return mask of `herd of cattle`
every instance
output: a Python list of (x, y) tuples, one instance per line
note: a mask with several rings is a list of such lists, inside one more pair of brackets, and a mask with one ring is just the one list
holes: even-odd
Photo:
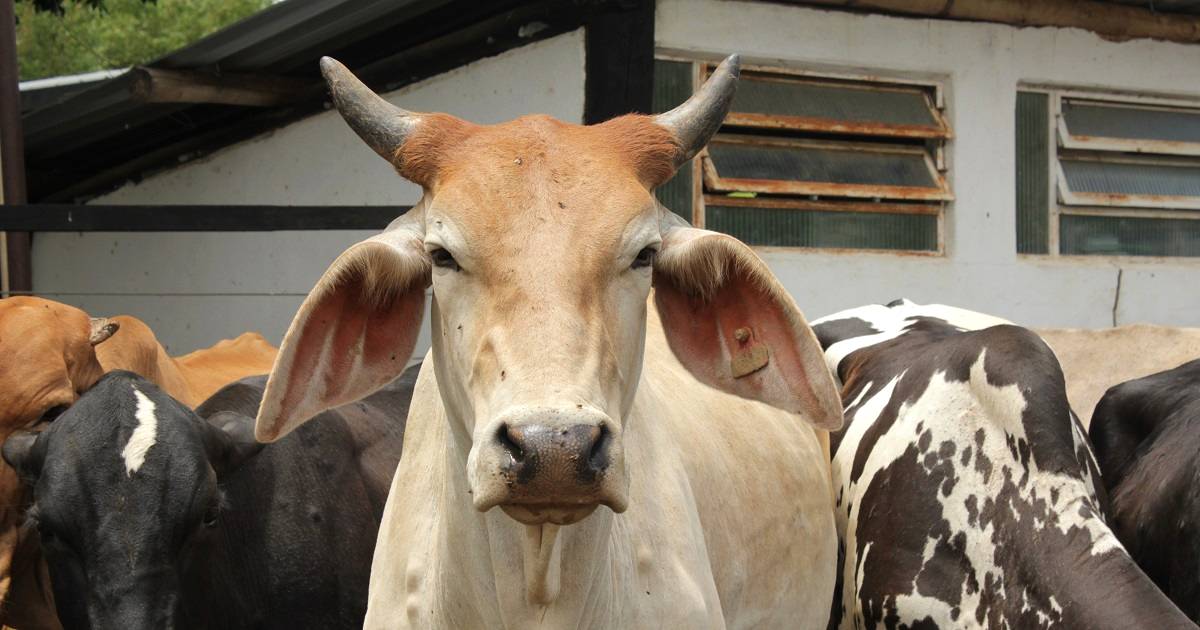
[[(13, 628), (846, 628), (1193, 628), (1200, 617), (1200, 425), (1200, 359), (1200, 334), (1181, 330), (1032, 331), (981, 313), (904, 301), (851, 309), (807, 323), (792, 298), (750, 249), (732, 237), (687, 226), (655, 201), (651, 191), (703, 149), (727, 112), (739, 74), (732, 56), (691, 99), (670, 112), (581, 127), (534, 115), (492, 126), (401, 110), (373, 94), (338, 62), (321, 60), (336, 108), (365, 142), (426, 193), (415, 208), (338, 258), (303, 303), (278, 350), (252, 333), (177, 359), (168, 356), (145, 324), (133, 318), (92, 319), (76, 308), (29, 296), (0, 299), (0, 596), (0, 623)], [(421, 365), (408, 367), (432, 284), (432, 350)]]

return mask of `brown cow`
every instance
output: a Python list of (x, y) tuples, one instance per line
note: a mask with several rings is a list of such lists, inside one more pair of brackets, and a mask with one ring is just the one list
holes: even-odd
[[(93, 319), (75, 307), (35, 297), (14, 297), (0, 300), (0, 443), (16, 430), (52, 420), (108, 371), (119, 369), (133, 371), (155, 382), (172, 396), (194, 407), (225, 384), (246, 376), (269, 372), (277, 350), (254, 332), (178, 358), (169, 357), (147, 325), (130, 316)], [(0, 556), (0, 623), (25, 629), (59, 627), (34, 530), (20, 530), (22, 497), (19, 479), (10, 467), (0, 462)]]

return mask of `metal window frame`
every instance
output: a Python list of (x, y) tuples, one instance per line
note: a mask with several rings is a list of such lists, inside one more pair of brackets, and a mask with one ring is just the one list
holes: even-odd
[[(1099, 106), (1200, 112), (1200, 102), (1192, 101), (1075, 90), (1044, 88), (1051, 96), (1051, 134), (1056, 140), (1051, 147), (1052, 182), (1051, 199), (1055, 200), (1051, 221), (1053, 235), (1052, 252), (1058, 253), (1058, 215), (1071, 213), (1063, 207), (1107, 207), (1132, 209), (1125, 216), (1146, 217), (1146, 210), (1200, 210), (1200, 196), (1158, 195), (1144, 195), (1117, 193), (1076, 192), (1069, 188), (1062, 165), (1062, 160), (1144, 164), (1170, 166), (1180, 165), (1200, 167), (1200, 160), (1192, 161), (1189, 157), (1200, 157), (1200, 143), (1124, 139), (1074, 135), (1070, 131), (1063, 110), (1063, 100), (1084, 102)], [(1199, 214), (1194, 217), (1179, 217), (1200, 219)]]
[(853, 142), (835, 142), (801, 139), (718, 134), (709, 145), (734, 145), (850, 151), (875, 154), (890, 154), (922, 157), (935, 187), (859, 184), (791, 180), (759, 179), (721, 177), (707, 148), (702, 158), (705, 187), (718, 192), (754, 192), (758, 193), (827, 196), (860, 199), (942, 201), (954, 200), (948, 184), (927, 150), (921, 147)]
[(1174, 141), (1147, 139), (1138, 139), (1080, 135), (1071, 132), (1066, 116), (1062, 112), (1063, 101), (1079, 102), (1090, 106), (1147, 111), (1166, 111), (1192, 113), (1200, 116), (1200, 104), (1192, 103), (1190, 107), (1177, 103), (1170, 106), (1157, 99), (1150, 103), (1139, 103), (1126, 100), (1104, 100), (1093, 95), (1086, 97), (1062, 94), (1056, 101), (1056, 109), (1053, 116), (1057, 123), (1057, 137), (1059, 145), (1065, 149), (1114, 151), (1126, 153), (1144, 153), (1160, 155), (1200, 156), (1200, 142)]
[(945, 246), (943, 238), (944, 203), (919, 204), (913, 203), (903, 204), (897, 203), (838, 200), (818, 200), (772, 197), (729, 197), (705, 193), (701, 203), (717, 206), (792, 210), (802, 212), (807, 211), (928, 216), (935, 216), (938, 222), (935, 248), (930, 250), (891, 248), (754, 245), (755, 249), (765, 252), (776, 251), (801, 251), (831, 254), (848, 254), (895, 255), (917, 257), (940, 257), (945, 255)]
[[(910, 87), (924, 90), (938, 121), (945, 127), (945, 134), (927, 138), (908, 136), (878, 134), (879, 136), (927, 140), (925, 148), (908, 147), (923, 154), (940, 189), (936, 194), (937, 199), (921, 199), (907, 203), (898, 203), (882, 200), (878, 194), (856, 198), (821, 197), (815, 193), (796, 193), (808, 198), (762, 196), (748, 199), (706, 193), (706, 162), (710, 162), (706, 149), (691, 161), (692, 177), (693, 204), (691, 214), (692, 226), (706, 228), (705, 199), (727, 205), (780, 207), (802, 212), (813, 210), (851, 212), (936, 215), (936, 249), (932, 251), (899, 249), (806, 247), (800, 246), (754, 246), (759, 251), (806, 251), (834, 254), (935, 257), (943, 257), (946, 253), (946, 213), (948, 202), (953, 199), (945, 173), (948, 169), (945, 154), (945, 143), (954, 137), (950, 125), (946, 122), (944, 89), (942, 82), (873, 75), (808, 70), (777, 65), (742, 63), (742, 71), (795, 77), (817, 81), (869, 84), (865, 88)], [(712, 58), (686, 52), (660, 51), (655, 54), (656, 60), (681, 62), (691, 64), (693, 93), (699, 89), (716, 63)], [(779, 125), (759, 128), (806, 132), (817, 132), (821, 130)], [(831, 144), (843, 148), (849, 143), (835, 140)], [(738, 134), (717, 134), (722, 139)], [(895, 149), (897, 145), (885, 145), (889, 149)], [(931, 189), (915, 188), (921, 192)], [(748, 125), (730, 124), (735, 127)]]
[(786, 197), (731, 197), (714, 194), (704, 194), (705, 204), (735, 207), (748, 207), (772, 209), (788, 209), (812, 211), (879, 214), (924, 215), (935, 216), (941, 214), (942, 206), (938, 203), (900, 203), (802, 199)]
[[(842, 135), (927, 139), (944, 141), (953, 137), (951, 130), (928, 87), (915, 84), (894, 84), (842, 78), (819, 77), (778, 70), (744, 69), (741, 76), (741, 81), (833, 87), (864, 92), (890, 92), (916, 95), (922, 99), (933, 121), (934, 125), (919, 125), (873, 122), (862, 122), (840, 119), (745, 112), (733, 110), (727, 115), (724, 124), (729, 126), (765, 129), (780, 129)], [(716, 66), (704, 62), (701, 66), (702, 78), (706, 79)]]
[[(1062, 99), (1134, 106), (1144, 108), (1155, 106), (1174, 109), (1184, 108), (1200, 111), (1200, 99), (1193, 100), (1125, 93), (1118, 91), (1097, 91), (1040, 84), (1019, 84), (1018, 90), (1047, 94), (1049, 98), (1048, 134), (1056, 140), (1047, 144), (1048, 162), (1052, 171), (1047, 179), (1049, 204), (1048, 243), (1047, 254), (1019, 254), (1023, 257), (1051, 257), (1069, 260), (1135, 260), (1140, 263), (1155, 262), (1174, 264), (1200, 264), (1200, 257), (1170, 256), (1137, 256), (1121, 254), (1063, 254), (1060, 249), (1062, 216), (1098, 216), (1149, 219), (1171, 219), (1200, 220), (1200, 207), (1189, 203), (1183, 205), (1151, 196), (1126, 195), (1112, 196), (1096, 204), (1093, 196), (1103, 193), (1073, 193), (1066, 185), (1060, 158), (1065, 151), (1068, 159), (1078, 159), (1082, 156), (1124, 153), (1142, 153), (1137, 157), (1106, 155), (1101, 161), (1135, 161), (1139, 163), (1186, 163), (1193, 166), (1196, 162), (1179, 160), (1191, 154), (1159, 153), (1157, 158), (1147, 152), (1129, 151), (1123, 143), (1090, 142), (1085, 148), (1069, 139), (1062, 113)], [(1193, 197), (1177, 197), (1186, 200), (1197, 199)]]
[[(1054, 171), (1052, 179), (1057, 179), (1057, 200), (1060, 205), (1069, 206), (1104, 206), (1108, 207), (1151, 210), (1155, 209), (1200, 211), (1200, 195), (1189, 196), (1181, 195), (1155, 195), (1120, 193), (1084, 192), (1071, 190), (1066, 177), (1062, 162), (1091, 162), (1115, 164), (1139, 164), (1168, 167), (1179, 166), (1200, 167), (1200, 162), (1182, 163), (1178, 161), (1155, 159), (1132, 159), (1123, 154), (1114, 155), (1064, 154), (1059, 152), (1053, 164)], [(1148, 216), (1143, 212), (1125, 214), (1132, 217), (1141, 216)], [(1200, 219), (1200, 214), (1196, 214), (1193, 218)]]

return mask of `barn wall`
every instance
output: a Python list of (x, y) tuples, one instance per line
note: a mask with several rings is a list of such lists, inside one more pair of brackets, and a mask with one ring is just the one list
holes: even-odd
[[(805, 8), (772, 3), (717, 0), (658, 0), (655, 41), (660, 52), (719, 56), (738, 51), (753, 61), (832, 71), (861, 72), (942, 80), (946, 89), (948, 116), (956, 136), (949, 145), (950, 177), (957, 198), (947, 213), (947, 255), (941, 258), (859, 253), (838, 254), (780, 250), (762, 252), (805, 311), (814, 317), (852, 306), (904, 296), (919, 302), (946, 302), (1003, 316), (1029, 325), (1098, 327), (1137, 322), (1200, 326), (1200, 292), (1193, 290), (1200, 268), (1198, 261), (1132, 261), (1128, 259), (1020, 257), (1015, 253), (1014, 136), (1015, 93), (1019, 83), (1046, 84), (1200, 97), (1200, 47), (1144, 40), (1115, 43), (1078, 29), (1018, 28), (993, 24), (889, 17)], [(1116, 290), (1121, 269), (1119, 302)]]
[[(39, 233), (34, 240), (34, 287), (40, 294), (76, 305), (95, 315), (131, 314), (146, 320), (173, 354), (185, 352), (255, 329), (277, 344), (303, 298), (329, 264), (346, 247), (372, 234), (360, 231), (284, 232), (262, 233)], [(122, 188), (93, 202), (101, 204), (188, 204), (407, 205), (419, 200), (419, 188), (401, 179), (348, 129), (336, 112), (331, 110)], [(580, 122), (583, 110), (584, 38), (580, 30), (488, 58), (386, 95), (390, 101), (416, 111), (446, 111), (480, 123), (499, 122), (530, 112), (543, 112), (567, 121)], [(420, 343), (427, 347), (427, 331)]]

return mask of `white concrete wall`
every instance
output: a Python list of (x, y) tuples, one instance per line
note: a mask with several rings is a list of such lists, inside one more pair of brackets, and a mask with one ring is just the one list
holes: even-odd
[(939, 80), (945, 84), (949, 121), (956, 134), (949, 147), (950, 177), (957, 199), (949, 208), (946, 227), (947, 256), (931, 258), (882, 254), (839, 254), (773, 250), (763, 254), (810, 317), (869, 302), (884, 302), (902, 296), (921, 302), (941, 301), (997, 314), (1029, 325), (1103, 327), (1113, 324), (1118, 270), (1124, 269), (1116, 323), (1148, 322), (1173, 325), (1200, 325), (1200, 261), (1139, 261), (1131, 259), (1018, 257), (1015, 252), (1015, 95), (1018, 84), (1035, 83), (1200, 97), (1200, 47), (1145, 40), (1115, 43), (1078, 29), (1018, 28), (992, 24), (899, 18), (810, 9), (771, 3), (722, 0), (658, 0), (656, 41), (660, 51), (720, 56), (737, 51), (750, 61), (826, 70), (856, 71)]
[[(343, 249), (373, 233), (360, 231), (284, 232), (259, 233), (39, 233), (33, 243), (34, 288), (42, 295), (76, 305), (95, 315), (131, 314), (146, 320), (173, 354), (186, 352), (255, 329), (277, 344), (303, 298), (329, 264)], [(401, 179), (348, 129), (336, 112), (329, 111), (225, 149), (207, 157), (123, 187), (93, 203), (154, 204), (408, 205), (420, 199), (419, 188)], [(582, 120), (584, 57), (582, 31), (576, 31), (488, 58), (386, 95), (391, 102), (416, 111), (444, 111), (481, 123), (501, 122), (529, 112), (546, 113), (571, 123)]]

